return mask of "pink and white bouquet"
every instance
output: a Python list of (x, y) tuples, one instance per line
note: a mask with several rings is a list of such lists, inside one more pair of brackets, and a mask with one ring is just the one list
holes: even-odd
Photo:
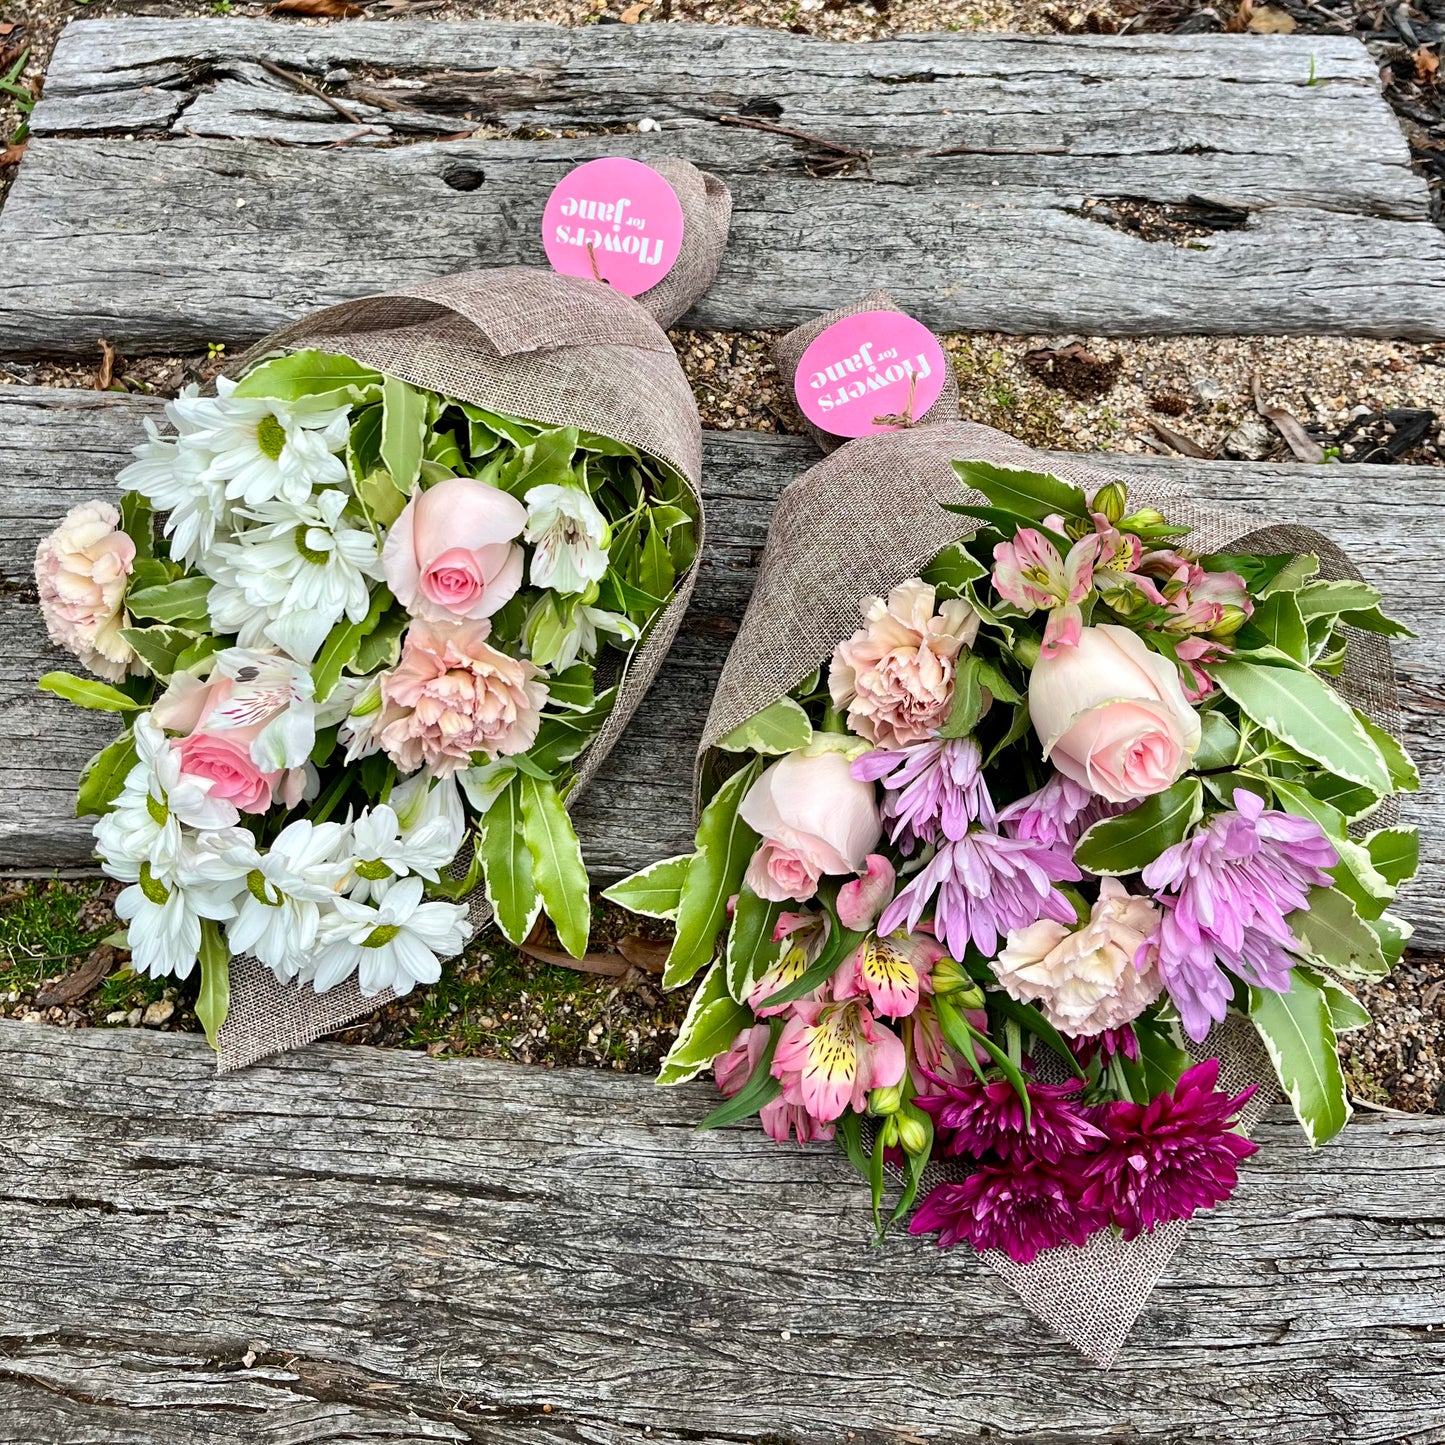
[(1042, 1251), (1116, 1228), (1128, 1239), (1228, 1199), (1253, 1145), (1235, 1127), (1247, 1094), (1221, 1090), (1213, 1029), (1234, 1012), (1254, 1025), (1309, 1140), (1319, 1144), (1344, 1126), (1350, 1111), (1336, 1037), (1369, 1021), (1349, 985), (1382, 977), (1399, 959), (1410, 928), (1385, 910), (1418, 861), (1416, 831), (1369, 821), (1419, 778), (1398, 739), (1332, 685), (1361, 631), (1406, 637), (1365, 582), (1321, 579), (1314, 555), (1200, 555), (1159, 510), (1132, 509), (1121, 482), (1085, 491), (1045, 474), (961, 461), (954, 470), (988, 505), (944, 504), (975, 528), (886, 595), (858, 598), (858, 625), (810, 675), (722, 739), (702, 776), (722, 779), (703, 806), (695, 853), (655, 864), (608, 891), (613, 900), (677, 926), (664, 982), (701, 981), (659, 1082), (680, 1083), (710, 1066), (725, 1100), (706, 1125), (758, 1115), (773, 1139), (838, 1140), (870, 1181), (879, 1230), (887, 1167), (903, 1182), (892, 1220), (912, 1208), (929, 1164), (941, 1165), (909, 1228), (1030, 1262)]
[(199, 1014), (213, 1040), (227, 1012), (229, 958), (251, 954), (276, 975), (322, 992), (355, 975), (363, 997), (432, 982), (472, 932), (463, 898), (482, 886), (507, 937), (521, 942), (545, 908), (567, 950), (585, 953), (591, 916), (587, 877), (565, 805), (579, 759), (607, 719), (633, 652), (688, 574), (696, 555), (697, 501), (674, 468), (611, 438), (485, 411), (321, 350), (298, 350), (266, 360), (206, 397), (192, 389), (165, 408), (172, 433), (151, 432), (120, 477), (120, 502), (78, 505), (37, 550), (36, 575), (49, 634), (102, 681), (51, 672), (40, 685), (79, 705), (125, 715), (126, 730), (85, 768), (77, 812), (98, 815), (96, 847), (106, 873), (129, 884), (117, 900), (135, 969), (154, 976), (202, 974)]

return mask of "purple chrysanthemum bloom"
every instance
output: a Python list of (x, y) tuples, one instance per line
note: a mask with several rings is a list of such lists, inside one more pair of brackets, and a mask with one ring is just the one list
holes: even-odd
[(1000, 1249), (1015, 1263), (1030, 1264), (1042, 1250), (1065, 1244), (1084, 1245), (1089, 1235), (1108, 1221), (1083, 1203), (1081, 1181), (1077, 1173), (1035, 1160), (1020, 1158), (983, 1166), (962, 1182), (941, 1184), (929, 1194), (908, 1225), (912, 1234), (937, 1233), (939, 1246), (946, 1248), (966, 1240), (979, 1250)]
[(1127, 811), (1137, 804), (1114, 804), (1093, 794), (1085, 787), (1056, 771), (1042, 787), (1009, 805), (998, 813), (998, 823), (1002, 831), (1011, 837), (1028, 839), (1050, 847), (1063, 846), (1072, 847), (1094, 822)]
[(918, 842), (937, 842), (940, 833), (949, 840), (961, 839), (975, 821), (993, 827), (994, 806), (983, 775), (981, 750), (973, 738), (937, 739), (901, 749), (876, 749), (857, 758), (852, 765), (852, 775), (861, 782), (882, 782), (885, 794), (881, 812), (891, 839), (906, 857), (914, 853)]
[(1250, 984), (1285, 994), (1298, 946), (1287, 921), (1288, 915), (1307, 906), (1309, 889), (1333, 884), (1327, 869), (1338, 863), (1338, 854), (1315, 822), (1288, 813), (1265, 809), (1259, 796), (1241, 789), (1234, 793), (1235, 811), (1218, 814), (1183, 842), (1168, 849), (1141, 872), (1164, 911), (1156, 940), (1160, 976), (1179, 1011), (1185, 1032), (1196, 1041), (1204, 1039), (1212, 1023), (1224, 1018), (1233, 989), (1220, 964)]
[(1190, 1068), (1181, 1077), (1173, 1093), (1162, 1094), (1146, 1105), (1117, 1101), (1101, 1112), (1107, 1143), (1083, 1164), (1083, 1204), (1120, 1228), (1126, 1241), (1167, 1221), (1188, 1219), (1197, 1211), (1227, 1200), (1237, 1187), (1239, 1162), (1256, 1152), (1258, 1146), (1231, 1129), (1239, 1110), (1255, 1091), (1253, 1085), (1234, 1098), (1216, 1090), (1220, 1063), (1212, 1058)]
[(1117, 1028), (1105, 1029), (1095, 1035), (1084, 1037), (1065, 1037), (1065, 1042), (1081, 1065), (1087, 1066), (1096, 1056), (1106, 1063), (1118, 1056), (1133, 1062), (1139, 1059), (1139, 1044), (1132, 1025), (1126, 1024)]
[(970, 940), (986, 958), (995, 955), (1001, 937), (1047, 917), (1072, 926), (1078, 921), (1075, 907), (1054, 885), (1079, 880), (1082, 876), (1067, 847), (1050, 848), (1026, 839), (1012, 839), (988, 830), (975, 829), (959, 840), (943, 842), (932, 859), (907, 883), (884, 912), (877, 928), (883, 937), (903, 926), (913, 933), (932, 902), (935, 934), (954, 958), (963, 959)]
[(936, 1092), (920, 1094), (913, 1101), (933, 1118), (940, 1130), (948, 1131), (942, 1155), (982, 1157), (993, 1153), (1008, 1159), (1024, 1156), (1054, 1164), (1072, 1156), (1094, 1151), (1105, 1137), (1070, 1097), (1077, 1094), (1078, 1082), (1049, 1085), (1030, 1079), (1027, 1083), (1031, 1116), (1026, 1124), (1021, 1100), (1012, 1084), (1002, 1079), (985, 1083), (970, 1073), (955, 1081), (925, 1072)]

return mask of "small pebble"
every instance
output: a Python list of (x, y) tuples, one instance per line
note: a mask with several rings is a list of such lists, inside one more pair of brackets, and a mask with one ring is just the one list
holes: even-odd
[(170, 1020), (175, 1011), (175, 1005), (171, 1000), (162, 999), (150, 1004), (145, 1008), (142, 1018), (143, 1025), (147, 1027), (160, 1027)]
[(323, 77), (323, 83), (330, 85), (342, 85), (348, 83), (351, 79), (351, 73), (343, 67), (337, 67), (327, 71)]
[(637, 126), (638, 131), (643, 133), (658, 132), (662, 129), (661, 124), (656, 120), (650, 117), (644, 117), (638, 121)]

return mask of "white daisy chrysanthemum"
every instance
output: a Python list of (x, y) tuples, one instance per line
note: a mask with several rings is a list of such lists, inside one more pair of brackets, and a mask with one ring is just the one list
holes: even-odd
[(549, 484), (533, 488), (526, 493), (528, 516), (523, 538), (535, 547), (530, 569), (531, 585), (565, 594), (580, 593), (607, 573), (610, 526), (587, 492), (576, 487)]
[(234, 853), (235, 865), (245, 864), (244, 888), (234, 920), (226, 931), (232, 954), (253, 954), (283, 982), (296, 977), (303, 969), (307, 953), (316, 946), (320, 927), (351, 870), (348, 827), (331, 821), (315, 824), (303, 818), (285, 827), (265, 853), (239, 846)]
[(394, 880), (415, 874), (434, 883), (442, 870), (453, 861), (461, 844), (464, 829), (443, 811), (420, 817), (407, 829), (391, 805), (382, 804), (363, 812), (352, 825), (352, 882), (347, 895), (360, 903), (382, 898)]
[(255, 647), (260, 639), (268, 640), (299, 661), (310, 663), (334, 625), (344, 615), (354, 622), (363, 621), (370, 607), (369, 583), (382, 577), (375, 535), (346, 513), (347, 494), (327, 488), (303, 507), (270, 502), (241, 514), (256, 524), (237, 534), (234, 541), (215, 545), (203, 568), (215, 581), (207, 600), (212, 620), (219, 631), (235, 631), (242, 647)]
[(472, 932), (465, 905), (423, 900), (424, 880), (414, 876), (394, 882), (376, 906), (340, 897), (322, 927), (320, 946), (307, 971), (315, 991), (321, 994), (356, 972), (361, 994), (368, 998), (388, 989), (402, 997), (416, 985), (434, 983), (440, 978), (441, 960), (461, 952)]
[(217, 397), (185, 396), (174, 405), (189, 428), (191, 443), (212, 453), (209, 473), (225, 483), (225, 495), (253, 507), (276, 499), (298, 506), (306, 502), (315, 488), (340, 485), (347, 477), (345, 463), (339, 455), (349, 438), (349, 405), (319, 411), (271, 398), (235, 398), (236, 383), (222, 377), (217, 379)]
[(531, 647), (538, 628), (562, 628), (555, 653), (548, 658), (547, 668), (554, 673), (563, 672), (580, 660), (589, 660), (597, 654), (602, 631), (616, 637), (622, 643), (634, 643), (640, 636), (640, 630), (627, 616), (590, 605), (583, 599), (598, 592), (592, 585), (581, 598), (558, 599), (544, 595), (534, 606), (528, 616), (526, 632)]

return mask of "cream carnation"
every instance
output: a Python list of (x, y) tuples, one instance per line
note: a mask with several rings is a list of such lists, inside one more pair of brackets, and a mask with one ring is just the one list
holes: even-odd
[(952, 701), (957, 657), (975, 638), (980, 621), (970, 604), (960, 599), (943, 602), (935, 614), (935, 589), (915, 577), (895, 588), (887, 599), (870, 597), (861, 605), (865, 626), (835, 650), (828, 681), (835, 707), (847, 709), (850, 727), (859, 735), (883, 747), (901, 747), (933, 737), (946, 718)]
[(1151, 947), (1144, 956), (1145, 969), (1136, 968), (1135, 959), (1159, 924), (1159, 908), (1149, 899), (1130, 895), (1116, 878), (1105, 877), (1088, 921), (1073, 931), (1049, 918), (1010, 933), (1005, 947), (991, 965), (1003, 988), (1018, 1001), (1036, 1004), (1049, 1022), (1069, 1037), (1089, 1037), (1132, 1021), (1160, 996), (1162, 985), (1156, 966), (1157, 952)]
[(120, 634), (127, 623), (123, 600), (135, 557), (135, 543), (119, 527), (119, 514), (111, 504), (93, 500), (71, 508), (59, 526), (37, 548), (35, 570), (41, 609), (51, 641), (69, 651), (94, 674), (118, 683), (130, 672), (145, 671), (131, 647)]
[(406, 635), (400, 664), (381, 681), (381, 699), (391, 716), (379, 733), (379, 742), (401, 772), (411, 773), (424, 764), (440, 777), (470, 766), (474, 752), (491, 757), (523, 753), (535, 742), (548, 692), (539, 668), (529, 661), (511, 658), (487, 644), (491, 624), (484, 620), (458, 623), (413, 622)]

